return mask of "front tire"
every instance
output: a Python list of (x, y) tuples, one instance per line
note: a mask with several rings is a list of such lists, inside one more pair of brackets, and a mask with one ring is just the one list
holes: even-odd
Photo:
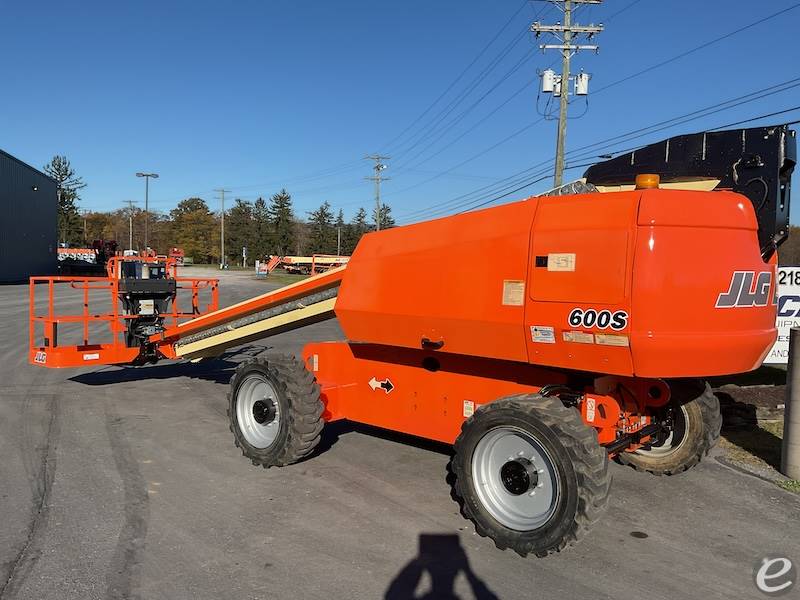
[(596, 431), (584, 424), (577, 410), (564, 406), (559, 399), (532, 394), (521, 394), (501, 399), (481, 407), (462, 426), (462, 431), (455, 443), (455, 453), (452, 463), (455, 496), (465, 517), (472, 520), (479, 535), (490, 537), (500, 549), (512, 549), (523, 556), (530, 554), (542, 557), (573, 544), (598, 520), (607, 503), (611, 481), (606, 450), (598, 444)]
[(294, 356), (275, 354), (262, 354), (239, 365), (230, 382), (228, 414), (235, 444), (253, 464), (268, 467), (289, 465), (307, 456), (318, 444), (324, 423), (322, 419), (323, 405), (320, 398), (320, 389), (313, 376)]
[(669, 432), (654, 443), (633, 452), (623, 452), (618, 455), (618, 461), (641, 471), (657, 475), (673, 475), (686, 471), (699, 463), (718, 442), (722, 423), (719, 401), (706, 382), (695, 380), (677, 380), (670, 383), (671, 397), (670, 403), (659, 416), (669, 424)]

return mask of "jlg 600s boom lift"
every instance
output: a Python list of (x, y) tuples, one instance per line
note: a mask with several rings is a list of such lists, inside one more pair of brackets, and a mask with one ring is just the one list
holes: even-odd
[[(794, 133), (781, 126), (675, 137), (590, 168), (578, 193), (535, 197), (505, 205), (365, 235), (347, 266), (174, 326), (161, 327), (139, 343), (137, 360), (208, 357), (245, 342), (336, 315), (348, 340), (307, 344), (302, 358), (265, 354), (240, 364), (230, 382), (229, 416), (236, 444), (255, 465), (285, 466), (309, 455), (317, 444), (325, 422), (347, 419), (455, 445), (452, 468), (463, 514), (499, 547), (542, 556), (573, 543), (596, 521), (607, 502), (611, 482), (609, 458), (658, 475), (678, 473), (694, 466), (717, 443), (721, 422), (719, 404), (702, 377), (749, 371), (759, 366), (775, 338), (776, 246), (786, 237), (789, 211), (789, 180), (795, 159)], [(117, 361), (88, 346), (62, 348), (49, 334), (58, 318), (34, 316), (30, 361), (47, 367)]]

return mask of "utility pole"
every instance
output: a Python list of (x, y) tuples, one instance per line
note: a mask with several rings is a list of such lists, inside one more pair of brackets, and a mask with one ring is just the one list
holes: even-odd
[(137, 202), (132, 200), (127, 200), (128, 205), (129, 219), (129, 250), (133, 250), (133, 238), (132, 234), (133, 212), (133, 205)]
[(84, 244), (86, 247), (87, 243), (87, 216), (89, 212), (86, 208), (81, 211), (83, 218), (83, 236)]
[(800, 396), (800, 351), (800, 328), (792, 328), (790, 332), (788, 365), (787, 366), (787, 375), (786, 396), (782, 444), (781, 467), (780, 472), (792, 479), (800, 479), (800, 405), (796, 404)]
[(387, 181), (392, 178), (381, 176), (381, 172), (389, 167), (381, 161), (390, 159), (391, 157), (375, 154), (366, 156), (364, 160), (372, 160), (376, 162), (373, 168), (375, 175), (370, 177), (365, 177), (366, 180), (374, 181), (375, 185), (376, 217), (376, 230), (380, 231), (381, 211), (380, 187), (381, 181)]
[(155, 173), (136, 172), (136, 177), (144, 177), (146, 182), (145, 206), (144, 215), (145, 219), (144, 234), (144, 245), (146, 251), (148, 247), (148, 232), (149, 210), (149, 180), (152, 178), (157, 178), (160, 176)]
[[(581, 26), (572, 22), (573, 12), (575, 5), (600, 4), (603, 0), (549, 0), (564, 13), (563, 24), (544, 25), (537, 21), (531, 25), (531, 30), (538, 37), (543, 33), (550, 33), (559, 40), (561, 44), (540, 44), (542, 51), (553, 49), (562, 50), (562, 72), (558, 77), (549, 69), (542, 73), (542, 88), (544, 92), (552, 92), (560, 97), (560, 104), (554, 177), (554, 187), (561, 187), (563, 180), (565, 140), (569, 99), (570, 63), (572, 55), (581, 50), (591, 50), (597, 52), (599, 47), (595, 45), (573, 43), (581, 34), (585, 34), (589, 40), (596, 34), (603, 31), (603, 25)], [(588, 95), (588, 74), (582, 73), (574, 78), (576, 95)]]
[(341, 227), (337, 225), (337, 256), (341, 256)]
[(221, 204), (221, 250), (220, 269), (224, 269), (226, 265), (225, 252), (225, 230), (224, 226), (225, 208), (225, 193), (230, 193), (230, 190), (222, 189), (215, 189), (214, 191), (220, 194)]

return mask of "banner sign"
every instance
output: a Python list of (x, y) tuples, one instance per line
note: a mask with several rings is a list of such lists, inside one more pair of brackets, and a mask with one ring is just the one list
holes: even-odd
[(764, 364), (786, 364), (788, 360), (788, 353), (790, 329), (794, 327), (800, 327), (800, 267), (778, 267), (778, 295), (777, 320), (778, 336), (776, 342), (764, 360)]
[(58, 248), (57, 258), (60, 263), (68, 260), (77, 261), (93, 264), (97, 264), (97, 250), (90, 248)]

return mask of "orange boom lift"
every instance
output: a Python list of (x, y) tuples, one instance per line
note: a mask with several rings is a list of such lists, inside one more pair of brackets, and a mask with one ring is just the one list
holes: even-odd
[[(31, 362), (45, 366), (71, 366), (96, 362), (136, 362), (217, 356), (226, 348), (336, 316), (347, 340), (307, 344), (301, 358), (267, 353), (239, 364), (231, 380), (229, 414), (236, 445), (256, 466), (288, 466), (313, 452), (325, 422), (346, 419), (454, 445), (454, 490), (464, 515), (499, 547), (543, 557), (576, 541), (597, 519), (607, 503), (610, 485), (609, 458), (658, 475), (679, 473), (696, 465), (718, 440), (721, 422), (718, 401), (702, 377), (750, 371), (760, 365), (775, 338), (776, 248), (787, 234), (790, 178), (795, 159), (794, 132), (782, 126), (680, 136), (591, 167), (582, 183), (518, 202), (365, 235), (347, 265), (244, 302), (178, 323), (147, 321), (146, 337), (128, 335), (124, 351), (84, 346), (63, 347), (56, 342), (55, 325), (64, 318), (32, 315)], [(119, 334), (126, 330), (116, 316), (107, 319)], [(121, 289), (112, 269), (111, 284), (116, 295)], [(128, 310), (123, 319), (136, 320), (136, 310)], [(43, 344), (33, 331), (43, 324)]]

